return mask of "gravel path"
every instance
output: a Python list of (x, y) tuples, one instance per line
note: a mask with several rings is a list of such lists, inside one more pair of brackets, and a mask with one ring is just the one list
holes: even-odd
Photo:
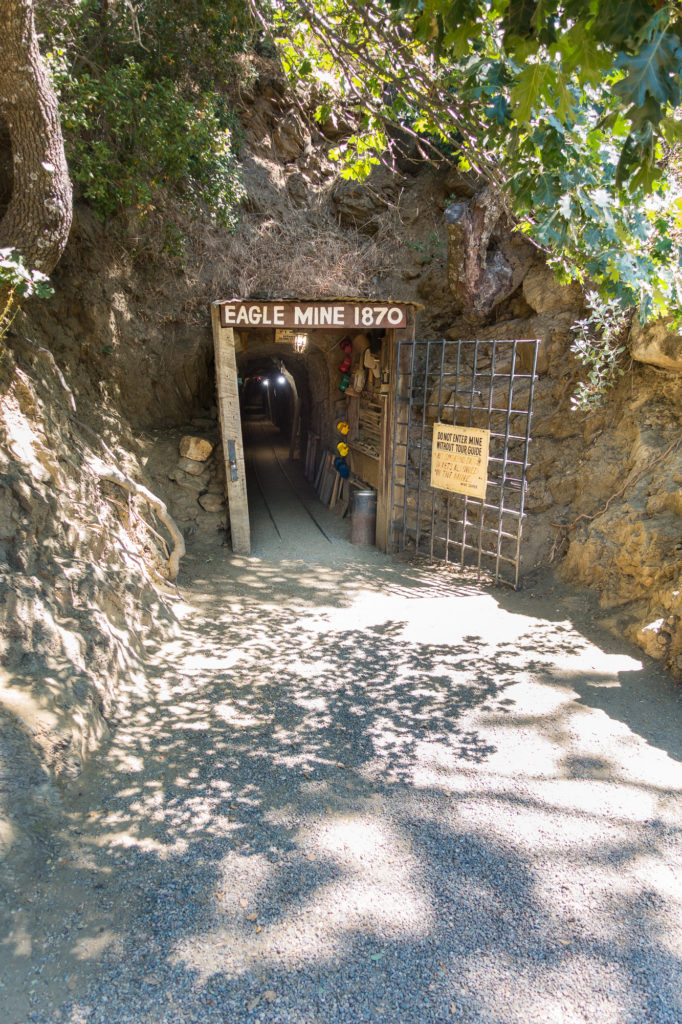
[(551, 591), (548, 583), (522, 594), (476, 586), (441, 570), (396, 562), (337, 540), (325, 560), (239, 558), (195, 549), (195, 567), (175, 639), (149, 654), (150, 676), (141, 681), (131, 716), (115, 728), (111, 745), (66, 798), (70, 827), (29, 883), (19, 868), (4, 880), (9, 898), (0, 942), (0, 1024), (199, 1024), (328, 1024), (457, 1022), (461, 1024), (679, 1024), (682, 1020), (681, 692), (636, 653), (593, 632), (581, 598)]

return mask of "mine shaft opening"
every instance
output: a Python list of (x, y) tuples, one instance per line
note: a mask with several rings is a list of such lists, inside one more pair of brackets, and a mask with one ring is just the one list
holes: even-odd
[[(275, 340), (275, 331), (256, 330), (243, 333), (239, 341), (243, 351), (237, 355), (239, 402), (251, 530), (256, 543), (269, 533), (286, 547), (309, 541), (333, 543), (333, 537), (348, 539), (350, 532), (350, 509), (352, 488), (371, 487), (351, 470), (348, 417), (347, 380), (354, 335), (344, 330), (300, 332), (291, 340)], [(374, 331), (354, 342), (373, 351), (378, 363), (385, 331)], [(378, 431), (374, 455), (378, 459)]]
[(370, 542), (387, 551), (392, 463), (393, 382), (397, 340), (414, 335), (415, 305), (389, 301), (336, 299), (222, 300), (213, 304), (213, 327), (216, 358), (216, 377), (227, 485), (228, 512), (233, 551), (250, 554), (256, 507), (264, 505), (274, 529), (281, 535), (282, 518), (289, 517), (310, 529), (326, 532), (310, 503), (343, 522), (359, 492), (371, 495), (376, 511)]

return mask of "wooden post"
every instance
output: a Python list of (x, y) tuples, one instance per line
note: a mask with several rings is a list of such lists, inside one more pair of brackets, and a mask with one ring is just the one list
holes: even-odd
[(251, 550), (249, 515), (237, 378), (234, 329), (221, 327), (219, 303), (212, 303), (212, 322), (215, 354), (217, 398), (226, 474), (226, 487), (231, 533), (232, 548), (235, 553), (249, 555)]
[[(382, 351), (381, 370), (383, 375), (388, 372), (388, 394), (382, 396), (381, 435), (381, 446), (379, 464), (379, 480), (377, 490), (377, 514), (376, 545), (379, 550), (387, 552), (389, 548), (392, 509), (391, 504), (392, 476), (396, 442), (394, 431), (396, 400), (396, 393), (401, 369), (398, 365), (398, 340), (414, 340), (414, 313), (412, 309), (407, 310), (407, 323), (405, 329), (389, 331)], [(403, 362), (409, 354), (405, 349), (403, 356)]]

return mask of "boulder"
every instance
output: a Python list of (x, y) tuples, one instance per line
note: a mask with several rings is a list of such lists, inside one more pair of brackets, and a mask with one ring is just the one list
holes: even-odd
[(295, 161), (305, 150), (310, 148), (311, 139), (309, 134), (295, 114), (291, 113), (279, 119), (272, 132), (272, 140), (273, 148), (278, 159), (286, 164)]
[(213, 444), (205, 438), (189, 435), (184, 435), (180, 442), (179, 449), (179, 453), (181, 457), (193, 460), (199, 462), (204, 462), (209, 458), (213, 451)]
[(671, 329), (667, 320), (659, 320), (642, 326), (636, 319), (632, 327), (629, 340), (629, 347), (632, 358), (640, 362), (647, 363), (666, 369), (681, 372), (682, 368), (682, 336)]
[(302, 173), (297, 171), (289, 175), (286, 182), (286, 186), (287, 192), (294, 203), (304, 206), (310, 198), (311, 192), (311, 182)]
[(209, 474), (207, 473), (200, 476), (190, 476), (181, 471), (176, 468), (168, 474), (168, 478), (173, 481), (176, 485), (184, 489), (199, 494), (207, 488), (209, 481)]

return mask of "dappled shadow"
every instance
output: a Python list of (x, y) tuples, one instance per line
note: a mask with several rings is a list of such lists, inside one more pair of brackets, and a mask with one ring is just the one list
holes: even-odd
[(150, 692), (117, 724), (105, 755), (71, 796), (71, 827), (55, 870), (37, 882), (36, 904), (18, 904), (20, 923), (2, 937), (2, 957), (27, 961), (26, 942), (50, 932), (47, 892), (78, 893), (27, 992), (26, 1019), (33, 1022), (248, 1021), (330, 1024), (361, 1021), (522, 1024), (603, 1020), (633, 1024), (679, 1019), (682, 972), (678, 894), (671, 881), (680, 840), (680, 777), (636, 736), (572, 699), (593, 661), (616, 682), (622, 661), (599, 662), (600, 651), (567, 623), (534, 618), (494, 592), (415, 566), (357, 561), (339, 566), (223, 557), (198, 573), (175, 639), (148, 652)]
[[(608, 632), (600, 623), (603, 614), (593, 593), (564, 587), (558, 596), (553, 586), (545, 582), (544, 587), (551, 593), (543, 593), (543, 584), (536, 585), (533, 593), (513, 594), (503, 591), (498, 592), (501, 606), (515, 612), (523, 611), (534, 616), (540, 614), (551, 628), (544, 638), (535, 630), (520, 641), (529, 656), (540, 655), (532, 665), (545, 673), (544, 678), (559, 680), (571, 687), (585, 706), (603, 711), (609, 718), (620, 721), (636, 734), (678, 761), (682, 761), (682, 734), (679, 725), (682, 715), (682, 687), (673, 683), (661, 664), (646, 656), (633, 644)], [(550, 656), (549, 664), (544, 664), (541, 656), (546, 653)]]

